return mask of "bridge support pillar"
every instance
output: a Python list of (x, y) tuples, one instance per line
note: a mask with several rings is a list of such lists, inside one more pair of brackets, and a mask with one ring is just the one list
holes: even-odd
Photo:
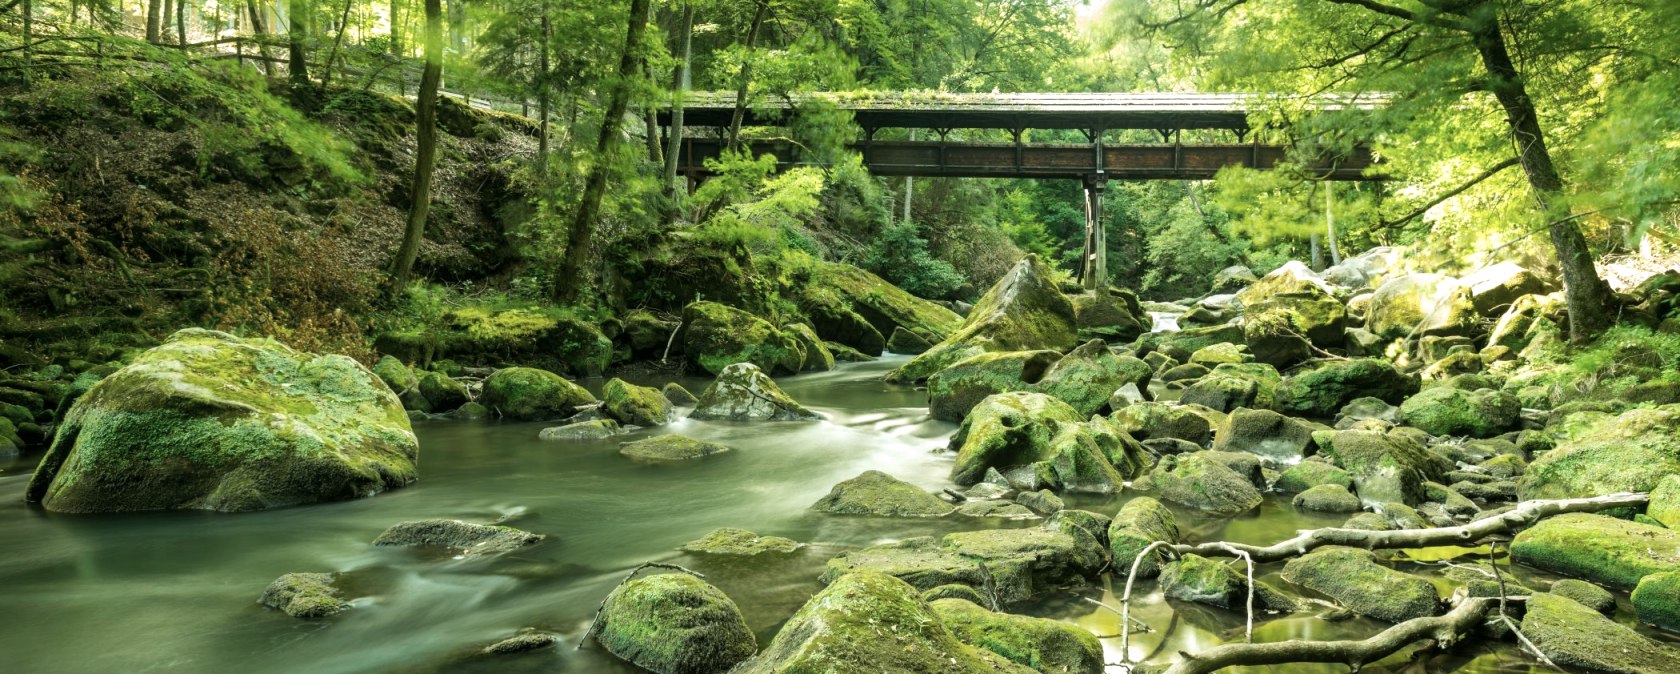
[(1088, 290), (1096, 290), (1107, 285), (1108, 276), (1106, 266), (1106, 233), (1104, 225), (1103, 200), (1106, 189), (1107, 177), (1103, 172), (1085, 176), (1084, 183), (1086, 226), (1085, 251), (1083, 274), (1083, 286)]

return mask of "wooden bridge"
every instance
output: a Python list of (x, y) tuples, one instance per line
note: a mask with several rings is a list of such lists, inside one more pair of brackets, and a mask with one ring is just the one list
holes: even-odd
[[(1252, 96), (1236, 94), (1154, 93), (1052, 94), (959, 94), (928, 92), (877, 92), (861, 94), (810, 93), (786, 97), (744, 109), (741, 126), (785, 126), (796, 110), (809, 105), (849, 112), (863, 135), (850, 145), (871, 173), (887, 176), (1062, 179), (1081, 180), (1086, 190), (1085, 284), (1093, 288), (1106, 274), (1102, 205), (1107, 180), (1207, 180), (1227, 165), (1271, 170), (1284, 162), (1288, 147), (1262, 143), (1250, 126), (1250, 111), (1258, 101)], [(677, 164), (679, 173), (697, 181), (711, 173), (705, 163), (720, 156), (736, 110), (734, 93), (691, 93), (684, 108)], [(1346, 156), (1320, 158), (1301, 167), (1322, 180), (1382, 180), (1370, 171), (1376, 160), (1363, 148)], [(749, 142), (753, 155), (773, 154), (780, 169), (821, 163), (804, 159), (800, 148), (787, 141)], [(1000, 130), (1008, 132), (1012, 142), (949, 141), (950, 132), (957, 129)], [(1078, 130), (1085, 142), (1037, 143), (1024, 141), (1028, 130)], [(930, 130), (936, 140), (876, 140), (881, 129)], [(1311, 106), (1318, 110), (1369, 109), (1372, 102), (1320, 97)], [(1162, 139), (1160, 143), (1110, 143), (1105, 139), (1117, 132), (1148, 130)], [(1231, 134), (1227, 143), (1182, 143), (1185, 130)], [(673, 130), (670, 110), (657, 115), (668, 141)], [(707, 138), (688, 131), (708, 128), (719, 130)]]

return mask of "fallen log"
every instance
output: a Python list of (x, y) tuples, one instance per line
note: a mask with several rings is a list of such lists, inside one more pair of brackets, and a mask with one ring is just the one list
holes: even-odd
[(1365, 640), (1331, 641), (1296, 640), (1259, 644), (1239, 643), (1222, 645), (1193, 654), (1180, 652), (1182, 659), (1172, 665), (1165, 674), (1207, 674), (1227, 667), (1276, 665), (1309, 662), (1346, 664), (1356, 672), (1365, 664), (1382, 659), (1417, 641), (1431, 639), (1442, 649), (1448, 648), (1470, 634), (1484, 623), (1488, 613), (1498, 607), (1501, 598), (1465, 598), (1446, 614), (1403, 621)]
[(1202, 556), (1238, 556), (1236, 552), (1246, 552), (1257, 563), (1273, 562), (1301, 555), (1323, 546), (1338, 545), (1372, 549), (1391, 549), (1470, 544), (1490, 535), (1508, 532), (1553, 515), (1580, 512), (1596, 512), (1625, 507), (1641, 507), (1648, 503), (1650, 495), (1641, 493), (1622, 493), (1586, 498), (1526, 501), (1505, 513), (1459, 526), (1422, 529), (1379, 531), (1337, 528), (1326, 528), (1302, 531), (1293, 538), (1266, 546), (1221, 542), (1176, 545), (1171, 548), (1177, 555), (1194, 554)]

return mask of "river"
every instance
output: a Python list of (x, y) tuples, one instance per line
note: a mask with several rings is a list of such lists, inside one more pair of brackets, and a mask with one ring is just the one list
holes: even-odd
[[(762, 644), (816, 591), (824, 561), (845, 549), (911, 536), (996, 526), (1031, 526), (966, 519), (915, 520), (817, 515), (805, 509), (838, 482), (874, 468), (930, 489), (946, 487), (951, 454), (939, 452), (957, 426), (928, 419), (924, 392), (879, 381), (902, 357), (782, 379), (785, 391), (825, 417), (822, 422), (740, 423), (685, 421), (600, 442), (543, 442), (540, 423), (419, 422), (421, 481), (408, 488), (362, 500), (245, 514), (185, 512), (95, 515), (52, 514), (21, 502), (30, 465), (0, 466), (0, 661), (7, 672), (482, 672), (636, 672), (592, 644), (573, 650), (599, 602), (632, 566), (651, 560), (674, 562), (702, 572), (736, 601)], [(396, 521), (439, 517), (504, 523), (548, 536), (544, 542), (500, 558), (456, 560), (369, 545), (375, 536)], [(1243, 614), (1164, 599), (1150, 580), (1138, 584), (1133, 612), (1156, 630), (1131, 638), (1131, 658), (1158, 662), (1243, 635)], [(339, 571), (357, 598), (355, 610), (322, 622), (300, 622), (256, 603), (264, 587), (281, 573)], [(1257, 512), (1232, 520), (1213, 520), (1180, 510), (1181, 525), (1194, 540), (1276, 541), (1300, 529), (1336, 524), (1343, 518), (1301, 515), (1275, 494)], [(811, 543), (801, 554), (769, 561), (714, 560), (676, 552), (676, 547), (726, 525)], [(1504, 642), (1486, 642), (1415, 662), (1401, 654), (1365, 671), (1529, 672), (1531, 661)], [(736, 451), (681, 465), (638, 465), (616, 454), (618, 442), (671, 432), (724, 443)], [(1363, 638), (1387, 626), (1364, 618), (1332, 623), (1303, 613), (1257, 623), (1257, 640)], [(1059, 597), (1012, 610), (1069, 620), (1103, 636), (1110, 663), (1121, 660), (1118, 617), (1077, 597)], [(565, 634), (561, 647), (514, 656), (474, 657), (475, 651), (526, 626)], [(1086, 596), (1117, 606), (1125, 578), (1109, 576)], [(1069, 505), (1114, 514), (1125, 497), (1072, 499)], [(1343, 672), (1345, 667), (1288, 667), (1289, 672)], [(1276, 564), (1261, 566), (1261, 576), (1279, 584)], [(1465, 552), (1450, 549), (1420, 552), (1420, 558)], [(1401, 565), (1432, 576), (1437, 566)], [(698, 394), (706, 380), (681, 380)], [(1522, 581), (1544, 580), (1518, 568)], [(1631, 622), (1624, 598), (1618, 618)]]

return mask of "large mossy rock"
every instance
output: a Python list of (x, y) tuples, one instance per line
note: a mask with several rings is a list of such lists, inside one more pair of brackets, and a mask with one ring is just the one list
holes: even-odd
[(1251, 511), (1262, 503), (1264, 497), (1251, 481), (1225, 464), (1197, 453), (1164, 457), (1150, 477), (1163, 499), (1191, 508), (1226, 517), (1238, 515)]
[(1114, 412), (1109, 419), (1115, 428), (1141, 441), (1171, 438), (1185, 441), (1198, 446), (1206, 446), (1211, 440), (1214, 426), (1208, 417), (1192, 406), (1164, 403), (1144, 402), (1127, 406)]
[(689, 418), (701, 420), (754, 421), (796, 421), (821, 419), (819, 415), (803, 407), (782, 391), (768, 375), (750, 363), (736, 363), (725, 368), (702, 393), (696, 406)]
[(714, 302), (699, 301), (685, 307), (680, 338), (686, 358), (709, 374), (719, 374), (728, 366), (738, 363), (750, 363), (765, 371), (783, 374), (796, 374), (803, 369), (806, 357), (805, 347), (796, 336), (783, 332), (764, 320), (744, 311)]
[(731, 451), (728, 446), (676, 434), (666, 434), (621, 444), (619, 454), (628, 458), (651, 462), (675, 462), (702, 458)]
[(1089, 416), (1107, 407), (1112, 393), (1128, 383), (1147, 388), (1152, 372), (1147, 363), (1132, 357), (1113, 354), (1102, 341), (1093, 340), (1063, 355), (1051, 350), (982, 353), (959, 361), (928, 379), (930, 413), (937, 419), (959, 422), (982, 400), (994, 394), (1016, 391), (1033, 391), (1047, 394), (1067, 403), (1083, 416)]
[(375, 339), (375, 349), (410, 362), (423, 363), (446, 357), (469, 365), (492, 366), (513, 362), (583, 377), (600, 376), (611, 362), (614, 346), (595, 324), (552, 309), (536, 308), (493, 309), (481, 306), (466, 306), (446, 313), (438, 326), (429, 330), (414, 330), (383, 333)]
[[(1193, 554), (1188, 554), (1166, 565), (1161, 574), (1161, 584), (1167, 597), (1183, 601), (1189, 601), (1239, 611), (1247, 610), (1250, 594), (1248, 576), (1226, 565), (1223, 561), (1204, 558)], [(1293, 612), (1298, 603), (1266, 582), (1255, 580), (1252, 595), (1255, 609), (1261, 611)]]
[(1518, 534), (1510, 545), (1513, 558), (1518, 562), (1551, 572), (1582, 578), (1603, 585), (1630, 591), (1647, 575), (1680, 570), (1680, 532), (1596, 514), (1574, 513), (1547, 518)]
[(1237, 409), (1229, 414), (1215, 436), (1213, 451), (1250, 453), (1277, 464), (1293, 464), (1304, 458), (1312, 444), (1313, 427), (1304, 422), (1267, 409)]
[(1091, 340), (1069, 352), (1047, 368), (1033, 389), (1064, 401), (1082, 415), (1095, 414), (1107, 407), (1112, 394), (1123, 385), (1134, 384), (1146, 389), (1152, 374), (1150, 367), (1140, 359), (1114, 354), (1101, 340)]
[(469, 391), (465, 384), (441, 372), (428, 371), (419, 373), (418, 382), (419, 390), (434, 412), (444, 412), (454, 410), (470, 401)]
[(1265, 302), (1278, 295), (1290, 294), (1297, 295), (1315, 295), (1330, 296), (1333, 290), (1319, 275), (1302, 262), (1292, 260), (1275, 269), (1248, 286), (1236, 292), (1236, 301), (1246, 308)]
[(595, 402), (595, 397), (586, 390), (555, 373), (533, 368), (513, 367), (498, 370), (484, 381), (480, 402), (505, 419), (526, 421), (549, 419), (570, 416), (582, 405)]
[(936, 343), (945, 339), (963, 323), (962, 317), (937, 303), (916, 297), (869, 272), (853, 266), (839, 263), (817, 263), (801, 305), (811, 317), (815, 331), (825, 339), (850, 346), (867, 355), (876, 356), (881, 354), (888, 338), (897, 330), (902, 329), (926, 341)]
[(1477, 438), (1489, 438), (1515, 429), (1520, 422), (1521, 404), (1514, 395), (1489, 389), (1466, 391), (1450, 386), (1436, 386), (1424, 390), (1408, 399), (1400, 407), (1400, 416), (1405, 423), (1436, 436), (1469, 436)]
[(1538, 593), (1530, 596), (1521, 625), (1522, 632), (1541, 652), (1558, 665), (1584, 670), (1625, 674), (1668, 674), (1680, 670), (1680, 649), (1651, 639), (1611, 620), (1594, 610), (1565, 597), (1549, 593)]
[(1281, 377), (1273, 366), (1263, 363), (1224, 363), (1216, 366), (1206, 375), (1196, 380), (1187, 387), (1180, 396), (1180, 402), (1189, 405), (1198, 405), (1220, 412), (1227, 412), (1241, 408), (1269, 408), (1274, 404), (1277, 386), (1281, 381)]
[(615, 377), (602, 387), (602, 412), (623, 424), (647, 427), (661, 426), (671, 421), (674, 413), (674, 406), (659, 389), (630, 384)]
[[(1321, 291), (1300, 293), (1278, 294), (1265, 301), (1245, 306), (1245, 317), (1260, 317), (1270, 315), (1287, 321), (1289, 331), (1302, 336), (1320, 348), (1340, 348), (1345, 340), (1345, 331), (1349, 326), (1347, 308), (1341, 301)], [(1250, 335), (1245, 329), (1245, 338)]]
[(683, 545), (678, 549), (689, 553), (743, 557), (752, 557), (760, 555), (781, 555), (795, 552), (803, 548), (804, 544), (779, 536), (762, 536), (753, 532), (737, 528), (724, 527), (716, 530), (701, 538)]
[(1517, 299), (1524, 296), (1544, 293), (1549, 290), (1547, 281), (1515, 262), (1501, 262), (1473, 272), (1460, 279), (1460, 283), (1468, 288), (1475, 311), (1487, 316), (1497, 315), (1512, 306)]
[(1105, 664), (1102, 645), (1092, 633), (1080, 627), (1062, 621), (990, 611), (967, 599), (949, 598), (932, 601), (930, 606), (945, 625), (963, 643), (992, 652), (1010, 661), (1046, 674), (1103, 674)]
[(923, 380), (961, 360), (983, 352), (1051, 349), (1062, 352), (1073, 347), (1077, 341), (1076, 320), (1071, 303), (1061, 292), (1048, 267), (1034, 255), (1028, 255), (979, 299), (964, 323), (945, 339), (890, 374), (889, 381), (914, 382)]
[(1360, 397), (1375, 397), (1391, 404), (1398, 404), (1419, 391), (1420, 382), (1417, 376), (1400, 373), (1389, 361), (1372, 358), (1325, 361), (1284, 378), (1275, 391), (1274, 409), (1285, 414), (1325, 418), (1331, 417), (1347, 403)]
[(602, 605), (597, 640), (609, 651), (628, 662), (657, 674), (722, 674), (753, 655), (757, 649), (757, 642), (735, 603), (719, 589), (689, 574), (675, 573), (649, 576), (629, 581), (614, 589)]
[(1437, 614), (1440, 606), (1440, 597), (1434, 585), (1424, 578), (1394, 570), (1377, 563), (1372, 552), (1347, 547), (1329, 546), (1290, 560), (1283, 569), (1282, 576), (1285, 580), (1329, 597), (1357, 614), (1393, 623)]
[(948, 445), (957, 454), (950, 478), (960, 486), (978, 483), (990, 468), (1007, 474), (1023, 470), (1039, 482), (1031, 487), (1099, 493), (1119, 493), (1126, 478), (1139, 474), (1143, 468), (1142, 448), (1134, 440), (1119, 433), (1102, 420), (1088, 421), (1066, 403), (1041, 393), (1017, 392), (989, 396), (974, 408)]
[(1478, 316), (1468, 288), (1452, 277), (1436, 274), (1419, 273), (1394, 277), (1383, 283), (1372, 297), (1366, 320), (1366, 329), (1384, 339), (1396, 339), (1411, 336), (1452, 335), (1469, 336), (1479, 329)]
[(221, 332), (191, 329), (175, 333), (163, 344), (140, 354), (128, 365), (99, 381), (71, 405), (27, 489), (27, 499), (59, 512), (103, 512), (184, 509), (244, 511), (365, 497), (415, 482), (418, 444), (399, 400), (368, 369), (346, 356), (303, 354), (270, 339), (243, 339)]
[(1534, 459), (1518, 482), (1518, 497), (1523, 500), (1586, 497), (1619, 492), (1650, 492), (1665, 475), (1680, 473), (1680, 405), (1668, 405), (1656, 408), (1631, 410), (1614, 417), (1603, 415), (1569, 431), (1556, 447)]
[(809, 325), (802, 323), (795, 323), (783, 327), (783, 332), (797, 340), (803, 346), (805, 353), (803, 371), (829, 371), (835, 369), (836, 359), (832, 351)]
[(1375, 431), (1346, 430), (1342, 431), (1321, 431), (1314, 433), (1314, 440), (1319, 448), (1319, 455), (1325, 457), (1350, 474), (1359, 497), (1365, 503), (1375, 505), (1393, 502), (1414, 506), (1428, 500), (1427, 483), (1441, 479), (1443, 466), (1433, 460), (1426, 449), (1411, 439)]
[(927, 491), (879, 471), (869, 470), (856, 477), (835, 485), (828, 494), (809, 507), (812, 511), (841, 514), (910, 517), (937, 517), (950, 514), (955, 508)]
[(1148, 314), (1141, 309), (1136, 298), (1128, 292), (1123, 294), (1110, 289), (1085, 292), (1069, 296), (1074, 310), (1078, 335), (1082, 339), (1098, 339), (1106, 341), (1131, 341), (1150, 329), (1152, 322)]
[(1642, 623), (1654, 625), (1670, 631), (1680, 631), (1680, 571), (1647, 574), (1639, 583), (1630, 596), (1630, 600)]
[(343, 597), (336, 584), (336, 575), (328, 573), (290, 573), (279, 577), (266, 587), (259, 601), (263, 605), (282, 611), (291, 617), (308, 620), (323, 618), (341, 613), (352, 606)]
[(1180, 542), (1180, 532), (1176, 518), (1173, 512), (1154, 498), (1139, 497), (1127, 502), (1110, 522), (1107, 535), (1114, 567), (1127, 573), (1137, 564), (1138, 576), (1146, 578), (1157, 575), (1168, 558), (1167, 552), (1159, 549), (1140, 561), (1137, 557), (1153, 543), (1162, 542), (1175, 544)]
[(402, 547), (440, 550), (454, 556), (485, 556), (502, 554), (541, 542), (545, 536), (506, 526), (481, 524), (442, 518), (401, 522), (388, 528), (373, 541), (373, 545), (383, 547)]
[(1052, 590), (1084, 586), (1102, 570), (1109, 560), (1106, 551), (1092, 534), (1069, 520), (1051, 520), (1038, 527), (957, 532), (941, 538), (916, 537), (848, 552), (829, 561), (821, 579), (826, 583), (857, 571), (873, 571), (894, 575), (923, 591), (949, 584), (961, 584), (976, 588), (995, 587), (999, 602), (1008, 603), (1023, 601)]
[(916, 588), (887, 574), (856, 571), (839, 578), (807, 602), (781, 629), (760, 654), (740, 667), (735, 674), (790, 674), (802, 672), (829, 674), (876, 674), (880, 672), (902, 672), (908, 674), (1029, 674), (1035, 670), (1006, 661), (990, 652), (966, 644), (959, 640), (920, 596)]

